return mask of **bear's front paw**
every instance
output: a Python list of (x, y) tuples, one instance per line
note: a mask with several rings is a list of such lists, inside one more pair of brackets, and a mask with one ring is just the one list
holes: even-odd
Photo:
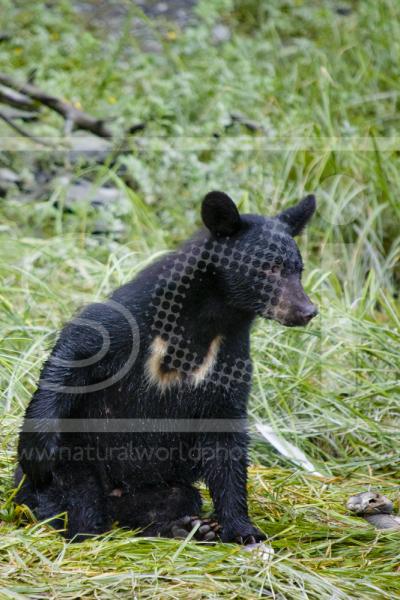
[(221, 541), (226, 542), (233, 542), (238, 543), (244, 545), (255, 544), (262, 541), (266, 540), (267, 536), (263, 533), (257, 528), (250, 523), (246, 524), (242, 524), (237, 526), (233, 526), (223, 527), (221, 534)]

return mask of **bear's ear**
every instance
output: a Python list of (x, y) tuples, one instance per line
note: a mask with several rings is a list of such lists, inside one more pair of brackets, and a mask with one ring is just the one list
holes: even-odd
[(241, 219), (237, 208), (232, 199), (225, 193), (217, 191), (212, 191), (206, 195), (202, 202), (201, 215), (204, 224), (215, 237), (231, 236), (239, 230), (241, 225)]
[(287, 225), (290, 235), (295, 236), (301, 232), (311, 218), (316, 208), (316, 200), (314, 195), (308, 195), (296, 205), (280, 213), (277, 217), (280, 221)]

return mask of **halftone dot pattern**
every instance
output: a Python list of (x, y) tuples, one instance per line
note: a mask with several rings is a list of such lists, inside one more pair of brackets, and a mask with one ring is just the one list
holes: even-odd
[[(164, 368), (178, 371), (185, 377), (200, 367), (204, 358), (188, 348), (188, 336), (178, 320), (194, 279), (200, 282), (208, 269), (221, 269), (230, 270), (238, 275), (238, 280), (247, 280), (254, 289), (258, 304), (258, 313), (270, 318), (284, 319), (288, 307), (281, 298), (283, 279), (290, 271), (289, 265), (296, 264), (296, 256), (288, 246), (285, 226), (277, 220), (266, 220), (262, 227), (263, 244), (249, 245), (240, 240), (234, 243), (226, 239), (206, 239), (193, 241), (174, 257), (173, 261), (165, 266), (164, 271), (160, 274), (152, 297), (150, 309), (153, 314), (150, 337), (160, 336), (167, 344), (166, 354), (163, 359)], [(218, 361), (202, 383), (226, 387), (243, 383), (250, 384), (252, 369), (251, 359), (245, 361), (227, 357), (227, 362)]]

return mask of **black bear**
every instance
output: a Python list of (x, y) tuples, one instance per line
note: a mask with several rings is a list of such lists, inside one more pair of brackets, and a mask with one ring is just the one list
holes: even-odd
[[(228, 195), (215, 191), (207, 194), (202, 203), (203, 229), (177, 249), (144, 269), (134, 280), (116, 290), (107, 301), (90, 305), (64, 327), (41, 373), (39, 384), (27, 409), (19, 442), (19, 466), (15, 478), (20, 487), (16, 500), (29, 506), (39, 519), (48, 519), (60, 529), (66, 524), (65, 536), (77, 540), (107, 531), (116, 522), (122, 527), (142, 530), (142, 535), (183, 536), (196, 526), (195, 539), (206, 540), (220, 539), (225, 542), (253, 543), (266, 537), (253, 525), (248, 515), (246, 486), (248, 435), (246, 431), (247, 401), (251, 382), (250, 327), (258, 314), (287, 326), (306, 325), (318, 312), (301, 287), (302, 259), (293, 237), (302, 230), (315, 211), (315, 200), (312, 195), (273, 218), (250, 214), (241, 215)], [(197, 518), (201, 509), (201, 497), (194, 484), (201, 479), (208, 485), (215, 510), (214, 520)]]

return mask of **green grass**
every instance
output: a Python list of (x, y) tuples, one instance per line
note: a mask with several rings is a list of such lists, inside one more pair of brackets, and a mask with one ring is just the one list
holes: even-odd
[[(93, 26), (88, 28), (67, 2), (14, 2), (2, 0), (0, 31), (11, 32), (11, 40), (0, 42), (0, 69), (25, 80), (34, 68), (36, 84), (81, 106), (92, 114), (111, 117), (115, 133), (137, 121), (148, 121), (146, 133), (131, 140), (131, 152), (120, 156), (112, 168), (80, 158), (75, 160), (24, 141), (24, 152), (11, 152), (0, 146), (0, 165), (16, 169), (37, 194), (36, 200), (14, 188), (0, 202), (0, 384), (1, 388), (0, 503), (0, 597), (9, 598), (243, 598), (272, 597), (279, 599), (400, 598), (398, 533), (378, 533), (363, 521), (346, 516), (345, 498), (371, 486), (397, 499), (400, 479), (399, 287), (400, 164), (398, 66), (400, 43), (400, 9), (394, 0), (351, 2), (352, 14), (339, 17), (332, 2), (205, 0), (198, 6), (199, 25), (184, 32), (168, 26), (176, 35), (157, 34), (165, 51), (147, 55), (126, 27), (108, 38)], [(252, 335), (255, 376), (250, 406), (251, 422), (267, 422), (304, 451), (326, 478), (305, 476), (254, 433), (249, 491), (251, 510), (256, 522), (270, 535), (275, 554), (269, 563), (232, 545), (204, 546), (190, 542), (139, 539), (118, 530), (82, 545), (69, 545), (46, 525), (30, 522), (12, 502), (16, 439), (23, 412), (36, 385), (40, 367), (60, 326), (84, 303), (103, 298), (118, 285), (130, 279), (151, 258), (188, 236), (199, 223), (199, 201), (212, 187), (229, 191), (243, 210), (271, 214), (312, 190), (320, 202), (315, 220), (299, 241), (305, 261), (305, 288), (320, 307), (320, 316), (308, 329), (285, 329), (276, 324), (258, 321)], [(73, 182), (89, 178), (95, 185), (112, 184), (123, 192), (116, 206), (94, 209), (85, 199), (64, 210), (68, 184), (59, 177), (67, 172)], [(63, 121), (48, 110), (39, 123), (24, 126), (37, 136), (63, 136)], [(268, 133), (250, 134), (240, 123), (225, 129), (234, 111), (262, 124)], [(215, 20), (232, 28), (232, 40), (216, 47), (210, 44)], [(47, 187), (32, 183), (36, 167), (55, 176)], [(110, 234), (94, 235), (99, 220), (109, 225)], [(131, 177), (129, 189), (118, 175), (124, 167)], [(0, 136), (14, 135), (0, 120)]]

